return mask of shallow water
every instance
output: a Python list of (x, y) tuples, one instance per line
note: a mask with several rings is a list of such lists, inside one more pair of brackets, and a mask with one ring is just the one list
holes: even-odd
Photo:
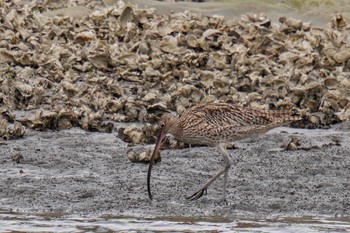
[(285, 217), (261, 219), (254, 219), (250, 218), (244, 219), (235, 219), (216, 217), (197, 218), (189, 217), (177, 217), (145, 218), (105, 215), (98, 217), (80, 216), (57, 214), (39, 214), (4, 212), (4, 211), (0, 213), (0, 232), (96, 232), (196, 232), (295, 232), (350, 232), (350, 218), (331, 218), (293, 217)]

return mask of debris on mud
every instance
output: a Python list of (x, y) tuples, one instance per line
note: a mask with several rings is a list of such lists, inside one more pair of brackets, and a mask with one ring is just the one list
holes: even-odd
[(293, 150), (298, 150), (298, 147), (301, 145), (300, 140), (299, 138), (295, 137), (294, 136), (285, 148), (286, 150), (295, 151)]
[(17, 162), (15, 163), (20, 163), (24, 158), (22, 154), (18, 153), (12, 156), (12, 161)]

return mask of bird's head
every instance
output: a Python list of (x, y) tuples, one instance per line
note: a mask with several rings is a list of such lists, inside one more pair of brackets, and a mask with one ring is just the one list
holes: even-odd
[(164, 136), (169, 133), (173, 135), (176, 128), (176, 126), (178, 122), (178, 117), (170, 113), (165, 113), (167, 114), (162, 115), (161, 119), (160, 117), (159, 125), (161, 133), (165, 135)]

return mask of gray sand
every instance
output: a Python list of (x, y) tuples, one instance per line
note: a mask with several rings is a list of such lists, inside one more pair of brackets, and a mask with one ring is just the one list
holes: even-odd
[[(229, 173), (227, 205), (221, 202), (222, 186), (222, 178), (208, 189), (208, 194), (197, 201), (189, 201), (185, 198), (223, 167), (224, 163), (220, 154), (215, 148), (201, 147), (162, 151), (162, 162), (155, 165), (152, 174), (152, 189), (154, 196), (153, 202), (148, 199), (146, 185), (146, 176), (148, 164), (129, 163), (126, 154), (128, 146), (113, 134), (87, 132), (76, 128), (58, 132), (45, 132), (29, 131), (23, 139), (10, 141), (0, 147), (0, 208), (20, 212), (26, 211), (35, 212), (55, 212), (97, 214), (106, 214), (150, 217), (159, 216), (248, 216), (285, 215), (289, 216), (304, 215), (321, 215), (349, 214), (350, 204), (350, 123), (346, 122), (327, 130), (310, 130), (283, 128), (274, 129), (265, 135), (237, 142), (239, 149), (229, 150), (235, 162)], [(280, 147), (288, 143), (293, 135), (301, 139), (300, 149), (295, 151), (287, 151)], [(11, 157), (19, 153), (25, 158), (18, 165)]]

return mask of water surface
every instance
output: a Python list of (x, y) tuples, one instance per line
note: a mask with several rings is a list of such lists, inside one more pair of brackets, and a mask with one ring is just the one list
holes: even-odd
[(98, 217), (86, 216), (78, 216), (62, 214), (40, 214), (20, 213), (6, 212), (0, 212), (0, 232), (28, 232), (28, 228), (32, 232), (124, 232), (282, 232), (310, 232), (350, 232), (350, 217), (325, 218), (301, 217), (287, 217), (265, 218), (258, 219), (256, 218), (246, 218), (234, 219), (218, 217), (207, 217), (203, 218), (193, 217), (175, 217), (145, 218), (107, 215), (103, 215)]

